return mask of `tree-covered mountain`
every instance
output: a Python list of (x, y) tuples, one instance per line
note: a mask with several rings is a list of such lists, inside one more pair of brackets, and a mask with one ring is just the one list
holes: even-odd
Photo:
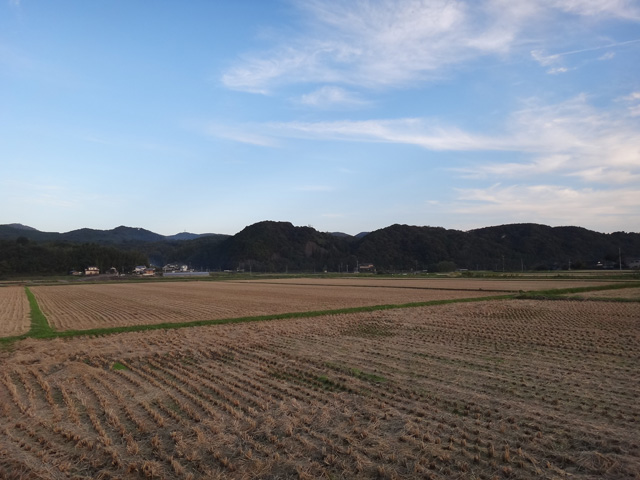
[(224, 239), (204, 238), (183, 242), (174, 251), (172, 261), (182, 261), (198, 267), (210, 269), (237, 269), (278, 272), (293, 271), (350, 271), (358, 264), (373, 263), (378, 271), (394, 271), (449, 270), (453, 268), (517, 271), (523, 269), (586, 268), (607, 261), (617, 264), (619, 251), (624, 253), (623, 258), (640, 258), (640, 234), (619, 232), (611, 234), (604, 234), (577, 227), (551, 227), (534, 224), (515, 224), (483, 228), (466, 232), (435, 227), (394, 225), (357, 237), (319, 232), (310, 227), (297, 227), (288, 222), (264, 221), (247, 227), (237, 234)]
[(465, 232), (438, 227), (394, 225), (359, 236), (321, 232), (309, 227), (297, 227), (288, 222), (263, 221), (249, 226), (233, 236), (209, 234), (192, 238), (192, 234), (166, 237), (143, 229), (122, 227), (107, 231), (83, 229), (63, 234), (42, 232), (22, 226), (0, 225), (0, 273), (61, 273), (73, 268), (84, 268), (90, 264), (106, 268), (143, 263), (159, 266), (169, 263), (183, 263), (198, 269), (218, 270), (239, 269), (258, 272), (333, 271), (352, 271), (358, 264), (373, 263), (378, 271), (441, 271), (454, 269), (513, 271), (562, 268), (591, 268), (599, 262), (604, 265), (617, 266), (620, 255), (624, 262), (640, 258), (640, 234), (620, 232), (604, 234), (577, 227), (552, 227), (535, 224), (514, 224), (488, 227)]
[(22, 235), (30, 240), (41, 241), (58, 241), (74, 243), (93, 243), (109, 245), (114, 245), (132, 243), (146, 243), (179, 240), (188, 240), (214, 234), (194, 234), (185, 232), (169, 236), (165, 236), (140, 228), (120, 226), (110, 230), (101, 230), (84, 228), (63, 233), (51, 232), (42, 232), (30, 227), (19, 224), (0, 225), (0, 239), (14, 239)]

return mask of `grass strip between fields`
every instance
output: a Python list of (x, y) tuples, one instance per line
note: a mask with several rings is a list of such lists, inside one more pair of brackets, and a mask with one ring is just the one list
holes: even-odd
[(25, 292), (27, 296), (30, 306), (31, 328), (27, 335), (27, 336), (35, 338), (48, 338), (53, 334), (55, 334), (55, 330), (50, 326), (46, 318), (40, 309), (35, 297), (28, 287), (25, 287)]

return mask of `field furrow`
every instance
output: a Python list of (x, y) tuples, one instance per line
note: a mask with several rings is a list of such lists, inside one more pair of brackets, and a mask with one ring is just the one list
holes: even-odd
[(569, 301), (502, 300), (263, 322), (132, 333), (44, 342), (29, 340), (0, 355), (0, 361), (9, 366), (0, 376), (0, 473), (18, 471), (35, 478), (247, 478), (251, 477), (290, 478), (547, 478), (605, 479), (638, 478), (640, 451), (636, 433), (640, 415), (640, 328), (636, 303)]

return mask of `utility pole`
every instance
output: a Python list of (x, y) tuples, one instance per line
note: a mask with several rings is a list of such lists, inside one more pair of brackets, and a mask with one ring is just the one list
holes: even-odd
[(621, 271), (622, 270), (621, 265), (621, 250), (619, 246), (619, 271)]

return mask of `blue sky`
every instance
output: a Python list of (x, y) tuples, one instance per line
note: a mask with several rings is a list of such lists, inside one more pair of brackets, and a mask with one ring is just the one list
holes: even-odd
[(576, 225), (603, 232), (640, 231), (640, 0), (592, 0), (266, 1), (0, 0), (0, 223), (22, 223), (46, 231), (68, 231), (83, 227), (109, 229), (121, 225), (141, 227), (166, 235), (183, 231), (233, 234), (260, 220), (278, 220), (354, 234), (398, 223), (468, 230), (484, 226), (529, 222), (551, 225)]

